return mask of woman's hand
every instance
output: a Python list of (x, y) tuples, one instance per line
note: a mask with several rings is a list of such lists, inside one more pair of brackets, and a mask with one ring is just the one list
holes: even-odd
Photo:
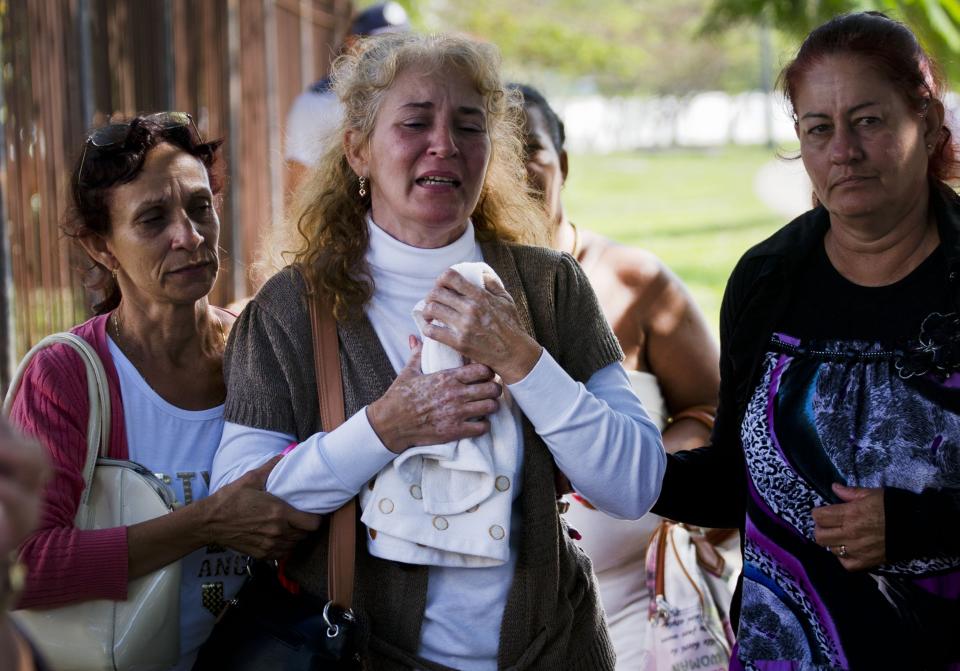
[(214, 542), (259, 559), (280, 559), (286, 557), (297, 543), (309, 533), (319, 528), (322, 516), (300, 511), (264, 490), (268, 476), (282, 455), (278, 455), (266, 463), (200, 501), (205, 507), (207, 542)]
[[(514, 302), (510, 294), (493, 279), (485, 275), (485, 288), (476, 287), (456, 271), (447, 270), (439, 277), (433, 290), (427, 295), (423, 315), (428, 324), (424, 330), (424, 335), (450, 347), (471, 361), (484, 364), (500, 375), (505, 384), (512, 384), (521, 380), (530, 372), (541, 356), (542, 348), (523, 328)], [(433, 319), (442, 322), (443, 326), (432, 324)]]
[(849, 571), (868, 570), (885, 562), (885, 523), (883, 489), (850, 487), (835, 483), (831, 488), (844, 503), (824, 506), (814, 509), (812, 513), (815, 524), (814, 532), (817, 543), (826, 547), (835, 554), (842, 565)]
[(411, 358), (384, 395), (367, 407), (367, 415), (372, 427), (387, 448), (398, 454), (415, 445), (433, 445), (482, 435), (489, 430), (489, 421), (484, 418), (497, 411), (502, 390), (500, 385), (493, 381), (494, 373), (487, 365), (475, 363), (426, 375), (422, 373), (420, 359), (422, 344), (414, 337), (410, 335)]
[(320, 526), (321, 516), (300, 511), (264, 490), (269, 474), (282, 455), (277, 455), (269, 461), (207, 497), (195, 501), (171, 513), (127, 527), (128, 551), (128, 574), (130, 579), (146, 575), (199, 548), (212, 544), (221, 545), (258, 559), (281, 559), (286, 557), (300, 540)]

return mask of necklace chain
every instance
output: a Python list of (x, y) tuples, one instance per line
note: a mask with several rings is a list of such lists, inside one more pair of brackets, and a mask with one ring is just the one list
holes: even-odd
[[(120, 330), (121, 322), (119, 305), (114, 311), (112, 316), (114, 336), (114, 340), (119, 347), (120, 344)], [(222, 320), (218, 314), (215, 315), (218, 327), (222, 348), (225, 349), (227, 340), (226, 338), (224, 325)]]

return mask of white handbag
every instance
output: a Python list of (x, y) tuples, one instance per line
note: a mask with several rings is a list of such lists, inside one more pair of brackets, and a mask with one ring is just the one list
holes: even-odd
[[(179, 560), (150, 574), (130, 581), (126, 601), (92, 600), (55, 608), (14, 611), (13, 616), (36, 644), (54, 671), (149, 671), (169, 668), (179, 660), (179, 603), (181, 568)], [(110, 436), (111, 407), (106, 374), (97, 353), (83, 338), (71, 333), (56, 333), (43, 339), (26, 354), (15, 373), (3, 405), (4, 414), (8, 415), (23, 375), (33, 356), (42, 349), (57, 344), (69, 345), (80, 355), (86, 369), (90, 406), (87, 435), (87, 455), (83, 474), (85, 486), (75, 520), (76, 529), (97, 529), (127, 526), (166, 514), (174, 509), (176, 500), (171, 490), (144, 467), (134, 462), (107, 458)]]
[(685, 526), (664, 520), (651, 537), (646, 559), (647, 583), (651, 593), (650, 624), (647, 630), (646, 655), (641, 667), (643, 671), (667, 671), (679, 669), (699, 669), (703, 671), (727, 671), (734, 639), (728, 615), (732, 590), (730, 586), (731, 570), (714, 551), (714, 559), (719, 559), (718, 565), (708, 567), (698, 556), (696, 539)]

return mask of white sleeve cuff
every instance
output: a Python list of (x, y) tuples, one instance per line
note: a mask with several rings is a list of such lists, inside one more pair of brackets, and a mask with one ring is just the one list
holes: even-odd
[(397, 456), (386, 447), (373, 429), (364, 407), (332, 432), (323, 435), (323, 440), (310, 449), (318, 450), (332, 473), (348, 488), (355, 494), (371, 479)]
[(324, 513), (337, 509), (359, 492), (362, 487), (396, 456), (385, 447), (374, 431), (363, 408), (332, 432), (314, 434), (287, 453), (270, 474), (267, 483), (267, 490), (302, 510)]
[(581, 385), (571, 378), (544, 348), (539, 359), (531, 371), (522, 380), (507, 386), (512, 397), (539, 434), (549, 433), (557, 428), (566, 424), (568, 410), (576, 406), (581, 393)]

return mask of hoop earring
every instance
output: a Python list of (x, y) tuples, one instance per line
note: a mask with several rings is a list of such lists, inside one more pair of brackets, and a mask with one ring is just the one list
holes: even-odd
[(366, 177), (360, 175), (359, 180), (359, 195), (361, 198), (365, 197), (367, 193), (366, 186)]

